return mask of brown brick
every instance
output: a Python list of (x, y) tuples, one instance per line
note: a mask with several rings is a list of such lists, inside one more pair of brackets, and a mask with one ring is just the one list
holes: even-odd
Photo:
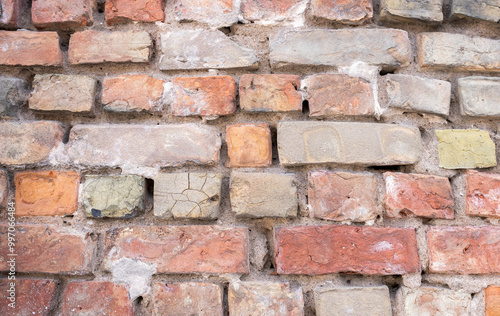
[(110, 62), (122, 62), (145, 63), (149, 61), (150, 53), (152, 45), (152, 41), (148, 33), (143, 31), (117, 31), (113, 32), (86, 30), (87, 31), (77, 32), (72, 35), (69, 43), (68, 60), (70, 64), (92, 64)]
[(236, 93), (236, 87), (235, 80), (230, 76), (214, 76), (210, 77), (179, 77), (172, 79), (174, 95), (174, 100), (171, 106), (173, 116), (190, 116), (194, 115), (211, 116), (225, 115), (234, 113), (236, 109), (235, 101)]
[(92, 14), (95, 4), (95, 0), (74, 0), (70, 1), (64, 0), (32, 0), (31, 15), (33, 23), (37, 28), (67, 28), (72, 29), (92, 25)]
[(3, 210), (7, 208), (7, 206), (9, 195), (9, 183), (8, 174), (6, 170), (4, 170), (0, 169), (0, 210)]
[(16, 187), (15, 194), (16, 216), (62, 216), (72, 214), (77, 210), (78, 204), (78, 193), (80, 181), (80, 177), (77, 172), (69, 171), (27, 171), (23, 172), (18, 172), (15, 176), (14, 182)]
[[(52, 307), (52, 302), (56, 285), (53, 280), (45, 279), (20, 279), (16, 277), (16, 280), (12, 280), (4, 279), (0, 280), (0, 290), (2, 294), (2, 298), (0, 301), (0, 314), (4, 316), (37, 315), (43, 316), (48, 315)], [(10, 293), (14, 293), (15, 301), (15, 309), (7, 305), (14, 301), (8, 298), (14, 295)], [(15, 292), (10, 291), (15, 287)], [(14, 287), (12, 287), (12, 283), (16, 283)]]
[(496, 316), (500, 315), (500, 286), (490, 285), (485, 290), (485, 316)]
[(186, 283), (169, 284), (161, 283), (154, 283), (153, 311), (156, 316), (201, 315), (211, 316), (212, 315), (223, 315), (222, 295), (223, 295), (221, 286), (209, 283), (186, 282)]
[(115, 284), (111, 282), (99, 281), (74, 281), (67, 284), (64, 294), (62, 305), (62, 315), (66, 316), (73, 315), (108, 315), (121, 316), (134, 315), (134, 309), (128, 293), (127, 288), (123, 285)]
[(255, 124), (249, 123), (247, 124), (235, 124), (226, 126), (226, 140), (228, 145), (229, 167), (266, 167), (271, 165), (272, 161), (272, 148), (271, 133), (269, 127), (264, 123), (259, 123)]
[(9, 122), (5, 121), (0, 123), (0, 164), (16, 165), (46, 162), (52, 150), (61, 144), (64, 132), (61, 126), (56, 122), (48, 121), (26, 122)]
[[(92, 258), (95, 244), (90, 233), (81, 228), (77, 230), (72, 228), (43, 225), (16, 225), (16, 236), (15, 253), (17, 253), (16, 260), (16, 272), (39, 273), (69, 274), (73, 275), (90, 273), (92, 269)], [(7, 263), (9, 250), (7, 242), (8, 225), (0, 225), (0, 271), (8, 271), (9, 267)]]
[(341, 172), (315, 171), (310, 171), (308, 178), (309, 183), (308, 190), (308, 194), (312, 217), (329, 220), (362, 222), (375, 219), (379, 214), (377, 203), (377, 180), (372, 174), (361, 174)]
[(304, 5), (302, 0), (242, 0), (241, 8), (244, 18), (249, 21), (266, 20), (275, 20), (277, 21), (291, 19), (304, 12), (297, 6)]
[(491, 174), (470, 170), (466, 174), (466, 214), (470, 216), (476, 216), (500, 218), (500, 174)]
[(218, 226), (140, 226), (122, 228), (111, 230), (106, 233), (104, 268), (109, 271), (114, 263), (124, 258), (135, 259), (155, 266), (157, 273), (183, 274), (190, 273), (240, 273), (244, 274), (249, 272), (248, 253), (248, 228), (229, 228)]
[(312, 0), (311, 5), (311, 11), (313, 16), (347, 24), (361, 24), (373, 17), (373, 9), (372, 0)]
[(351, 272), (369, 275), (387, 275), (412, 273), (420, 271), (415, 232), (413, 228), (385, 228), (346, 226), (325, 225), (321, 226), (305, 226), (287, 227), (276, 229), (275, 234), (276, 247), (275, 256), (278, 274), (293, 274), (316, 275), (344, 272)]
[(23, 0), (0, 0), (0, 6), (1, 10), (0, 17), (0, 26), (2, 27), (15, 28), (19, 26), (20, 22), (21, 15), (26, 6), (26, 2)]
[(152, 112), (161, 111), (163, 106), (164, 81), (145, 75), (125, 75), (109, 78), (104, 78), (103, 83), (102, 102), (104, 110), (118, 112), (150, 111)]
[(2, 43), (2, 49), (0, 49), (0, 65), (17, 66), (61, 66), (63, 61), (63, 56), (59, 46), (59, 35), (55, 32), (10, 31), (0, 31), (0, 43)]
[(174, 0), (174, 12), (177, 20), (184, 21), (195, 21), (207, 23), (210, 25), (228, 26), (237, 22), (237, 10), (234, 10), (232, 0)]
[(428, 233), (429, 261), (429, 272), (433, 273), (462, 274), (483, 274), (500, 273), (500, 232), (500, 227), (494, 227), (485, 226), (481, 227), (431, 227)]
[(300, 76), (294, 75), (271, 74), (262, 75), (249, 74), (241, 76), (239, 87), (240, 106), (242, 110), (253, 112), (277, 112), (302, 111), (302, 94), (298, 90), (300, 87)]
[(398, 218), (413, 217), (415, 216), (429, 218), (437, 218), (454, 219), (454, 214), (453, 209), (454, 201), (450, 183), (448, 178), (429, 175), (411, 174), (397, 173), (387, 172), (384, 176), (386, 186), (385, 191), (385, 197), (386, 215), (389, 217)]
[(132, 21), (145, 22), (163, 22), (165, 19), (165, 0), (107, 0), (105, 6), (106, 23), (109, 25), (132, 22)]
[(307, 77), (303, 82), (306, 91), (308, 91), (305, 98), (309, 101), (310, 116), (329, 116), (352, 115), (359, 115), (370, 116), (375, 114), (375, 99), (369, 82), (361, 78), (353, 77), (343, 74), (318, 74)]

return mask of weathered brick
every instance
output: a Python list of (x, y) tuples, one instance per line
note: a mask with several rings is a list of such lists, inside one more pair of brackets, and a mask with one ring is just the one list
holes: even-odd
[(240, 4), (231, 0), (174, 0), (174, 11), (177, 21), (195, 21), (208, 24), (215, 27), (229, 26), (238, 21), (239, 8), (234, 8), (233, 4)]
[[(16, 272), (37, 273), (72, 274), (70, 275), (89, 274), (92, 270), (92, 260), (93, 254), (96, 244), (90, 232), (83, 228), (76, 229), (64, 227), (45, 225), (24, 225), (16, 225), (16, 242), (15, 246), (16, 260)], [(9, 271), (9, 266), (7, 262), (10, 257), (8, 256), (9, 250), (7, 243), (8, 225), (0, 225), (0, 271)]]
[(268, 315), (291, 316), (299, 316), (303, 315), (303, 294), (301, 288), (291, 289), (289, 283), (265, 282), (232, 282), (229, 287), (228, 299), (230, 315)]
[(448, 178), (430, 175), (396, 173), (388, 172), (384, 174), (385, 186), (385, 198), (386, 216), (394, 218), (403, 218), (415, 216), (429, 218), (437, 218), (454, 219), (454, 214), (453, 209), (454, 201), (450, 183)]
[(450, 169), (475, 168), (483, 168), (492, 167), (497, 165), (495, 151), (495, 144), (491, 139), (487, 131), (482, 131), (475, 129), (464, 130), (456, 129), (454, 130), (435, 130), (435, 134), (439, 142), (438, 146), (439, 166), (443, 168)]
[(453, 0), (451, 8), (451, 18), (454, 19), (460, 18), (467, 17), (489, 21), (493, 22), (498, 23), (500, 22), (500, 6), (497, 0), (472, 1), (468, 0)]
[(310, 116), (333, 116), (358, 115), (371, 116), (375, 114), (375, 98), (370, 83), (362, 78), (353, 77), (343, 74), (319, 74), (308, 76), (302, 83), (302, 87), (306, 92), (305, 98), (309, 103)]
[(295, 176), (292, 174), (251, 173), (237, 172), (232, 172), (230, 186), (230, 198), (232, 211), (235, 212), (237, 217), (250, 217), (254, 218), (273, 217), (296, 217), (298, 208), (297, 189), (295, 185)]
[(436, 32), (434, 33), (422, 33), (417, 35), (418, 60), (421, 68), (435, 68), (448, 70), (452, 68), (457, 70), (468, 71), (500, 71), (500, 40), (496, 40), (459, 34), (443, 33)]
[(276, 246), (275, 257), (278, 274), (294, 274), (317, 275), (344, 272), (352, 272), (361, 274), (378, 275), (406, 274), (420, 271), (419, 260), (417, 249), (415, 230), (407, 228), (385, 228), (327, 225), (321, 226), (300, 226), (279, 228), (275, 230), (275, 238)]
[(96, 86), (96, 80), (88, 76), (74, 75), (48, 74), (38, 74), (34, 76), (33, 85), (33, 90), (29, 102), (29, 108), (33, 110), (46, 111), (64, 111), (82, 113), (88, 113), (93, 111), (94, 107), (94, 97)]
[(422, 147), (420, 133), (417, 128), (392, 124), (337, 122), (282, 122), (278, 123), (278, 148), (280, 161), (283, 166), (320, 163), (337, 163), (371, 165), (395, 165), (412, 164), (419, 160), (422, 152)]
[(271, 133), (267, 124), (263, 123), (250, 123), (246, 124), (234, 124), (226, 126), (226, 140), (228, 147), (228, 154), (229, 158), (228, 167), (266, 167), (271, 165), (272, 161), (272, 148)]
[(443, 288), (429, 287), (422, 287), (414, 289), (403, 287), (399, 289), (397, 295), (402, 303), (402, 316), (438, 315), (447, 315), (454, 316), (471, 315), (471, 294), (460, 291), (456, 291)]
[(4, 121), (0, 123), (0, 163), (10, 165), (33, 164), (47, 161), (52, 150), (61, 145), (64, 132), (61, 126), (56, 122), (48, 121), (26, 122), (12, 122)]
[(164, 87), (165, 81), (146, 75), (139, 74), (135, 75), (125, 75), (103, 79), (103, 89), (101, 101), (103, 105), (103, 109), (107, 111), (118, 112), (138, 112), (142, 111), (157, 112), (161, 111), (163, 107)]
[(202, 226), (148, 226), (119, 228), (108, 231), (106, 235), (104, 269), (109, 271), (119, 261), (128, 258), (144, 262), (154, 266), (158, 273), (184, 274), (189, 273), (235, 273), (244, 274), (249, 272), (248, 253), (248, 228), (213, 226), (204, 225)]
[(300, 76), (294, 75), (272, 74), (257, 75), (255, 74), (246, 74), (241, 77), (239, 85), (239, 94), (240, 108), (245, 111), (254, 112), (277, 112), (302, 111), (302, 95), (298, 90), (300, 87)]
[(154, 315), (170, 316), (185, 315), (223, 315), (222, 295), (223, 297), (222, 289), (219, 285), (208, 283), (187, 282), (185, 283), (167, 284), (163, 283), (154, 283), (153, 307)]
[(261, 21), (265, 22), (278, 21), (291, 21), (303, 19), (303, 15), (307, 5), (307, 1), (301, 0), (281, 0), (277, 1), (269, 0), (242, 0), (241, 7), (243, 18), (249, 21)]
[(329, 20), (346, 24), (361, 24), (373, 17), (373, 7), (372, 0), (347, 0), (349, 1), (341, 0), (311, 0), (311, 11), (313, 16)]
[(0, 49), (0, 65), (17, 66), (62, 66), (63, 56), (59, 46), (59, 35), (55, 32), (36, 32), (22, 30), (18, 31), (0, 31), (0, 43), (2, 43), (2, 49)]
[(73, 214), (78, 209), (78, 194), (80, 181), (80, 177), (77, 172), (69, 171), (24, 171), (15, 174), (14, 183), (16, 188), (15, 195), (16, 216), (61, 216)]
[(472, 170), (468, 170), (466, 173), (466, 214), (470, 216), (495, 217), (500, 218), (500, 174), (491, 174), (479, 172)]
[(175, 116), (191, 116), (195, 115), (208, 116), (213, 116), (226, 115), (234, 113), (236, 109), (235, 99), (236, 97), (236, 84), (234, 79), (230, 76), (212, 76), (208, 77), (177, 77), (172, 80), (174, 97), (174, 101), (171, 105), (172, 114)]
[(317, 316), (333, 316), (356, 315), (387, 316), (392, 316), (391, 307), (390, 295), (388, 287), (384, 285), (383, 286), (363, 287), (323, 287), (314, 289), (314, 297)]
[(411, 60), (411, 45), (409, 41), (407, 32), (393, 29), (348, 29), (338, 30), (316, 29), (314, 30), (282, 31), (271, 37), (270, 42), (270, 59), (272, 67), (280, 67), (288, 65), (314, 65), (337, 66), (347, 66), (360, 61), (372, 65), (376, 65), (385, 68), (393, 68), (401, 66), (407, 66)]
[(8, 174), (6, 170), (0, 169), (0, 210), (4, 210), (8, 207), (7, 206), (9, 195), (9, 181)]
[(121, 316), (134, 315), (134, 309), (131, 301), (126, 286), (104, 281), (74, 281), (68, 283), (65, 290), (62, 305), (62, 315), (106, 315)]
[(0, 77), (0, 117), (8, 116), (12, 117), (17, 115), (16, 114), (28, 98), (28, 94), (27, 85), (25, 81), (17, 78), (12, 78)]
[(484, 291), (485, 293), (485, 316), (496, 316), (500, 315), (500, 286), (489, 285)]
[(212, 220), (218, 218), (220, 197), (221, 195), (222, 175), (213, 173), (159, 173), (154, 180), (154, 215), (161, 217), (168, 218), (172, 217), (177, 218), (184, 218), (207, 219)]
[(134, 175), (123, 175), (101, 176), (86, 176), (85, 181), (82, 188), (83, 192), (83, 206), (86, 217), (98, 217), (125, 218), (134, 217), (144, 212), (145, 203), (146, 185), (144, 177)]
[(68, 155), (72, 163), (90, 166), (115, 166), (132, 165), (156, 167), (174, 166), (192, 163), (208, 165), (218, 163), (221, 143), (219, 134), (215, 128), (208, 126), (193, 124), (151, 125), (118, 124), (110, 125), (93, 125), (77, 125), (72, 128), (70, 135)]
[(500, 103), (497, 101), (500, 100), (500, 78), (480, 77), (468, 77), (458, 79), (458, 90), (461, 113), (462, 115), (475, 116), (485, 116), (500, 117)]
[(433, 273), (460, 274), (488, 274), (500, 272), (500, 251), (500, 227), (482, 226), (484, 227), (431, 227), (428, 232), (429, 261), (429, 272)]
[[(44, 316), (48, 315), (52, 307), (52, 302), (54, 295), (56, 285), (53, 280), (45, 279), (20, 279), (16, 277), (16, 280), (0, 279), (0, 290), (3, 294), (0, 303), (0, 314), (4, 316), (37, 315)], [(8, 305), (9, 304), (15, 302), (15, 309)], [(11, 290), (15, 287), (15, 292)], [(13, 296), (13, 300), (9, 298)]]
[(72, 35), (69, 43), (68, 60), (70, 64), (93, 64), (109, 62), (122, 62), (145, 63), (149, 61), (152, 45), (152, 41), (149, 34), (143, 31), (120, 31), (108, 32), (104, 31), (84, 30), (86, 31), (77, 32)]
[(112, 25), (131, 22), (135, 21), (140, 22), (163, 22), (165, 19), (165, 0), (108, 0), (105, 4), (105, 17), (107, 25)]
[(24, 0), (0, 0), (0, 27), (15, 28), (19, 26), (22, 12), (24, 11), (27, 4)]
[(202, 69), (207, 69), (216, 68), (220, 69), (233, 68), (256, 68), (258, 65), (258, 60), (254, 51), (250, 49), (243, 47), (234, 42), (223, 33), (217, 30), (212, 31), (206, 30), (184, 30), (180, 31), (162, 33), (160, 42), (161, 52), (159, 66), (161, 70)]
[(308, 200), (310, 204), (311, 216), (317, 218), (329, 220), (362, 222), (375, 219), (379, 214), (377, 203), (377, 180), (373, 175), (369, 174), (348, 173), (344, 172), (314, 171), (310, 171), (308, 177)]
[(409, 112), (421, 112), (448, 116), (449, 112), (451, 96), (451, 83), (443, 80), (431, 79), (408, 75), (398, 74), (389, 74), (384, 77), (385, 81), (385, 88), (387, 95), (387, 106), (394, 108), (399, 108)]
[(443, 22), (443, 0), (437, 0), (381, 0), (380, 7), (380, 16), (382, 21), (392, 21), (401, 22), (415, 20), (419, 20), (429, 22)]
[(34, 26), (38, 28), (57, 28), (72, 29), (92, 25), (93, 21), (92, 12), (95, 6), (95, 0), (74, 0), (70, 1), (62, 0), (32, 0), (31, 15)]

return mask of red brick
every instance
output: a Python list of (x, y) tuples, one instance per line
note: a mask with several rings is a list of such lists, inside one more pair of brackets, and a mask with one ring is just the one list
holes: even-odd
[(0, 49), (0, 65), (19, 66), (61, 66), (63, 61), (63, 56), (59, 46), (59, 35), (55, 32), (8, 31), (0, 31), (0, 41), (2, 49)]
[(466, 174), (466, 214), (472, 216), (476, 216), (500, 218), (500, 174), (491, 174), (479, 172), (470, 169)]
[(331, 273), (348, 272), (371, 275), (387, 275), (412, 273), (420, 271), (415, 232), (414, 229), (404, 228), (385, 228), (345, 226), (323, 225), (325, 226), (301, 226), (280, 228), (275, 231), (275, 237), (276, 245), (275, 258), (278, 274), (292, 274), (319, 275)]
[(154, 283), (153, 311), (155, 316), (202, 315), (223, 315), (222, 294), (222, 289), (219, 285), (208, 283), (187, 282), (187, 283), (168, 284), (162, 283)]
[(99, 281), (76, 281), (68, 283), (64, 294), (62, 305), (62, 316), (77, 315), (112, 315), (119, 316), (134, 315), (134, 309), (129, 297), (129, 293), (124, 285), (115, 284), (111, 282)]
[[(4, 279), (0, 280), (0, 290), (2, 294), (2, 298), (0, 301), (0, 315), (7, 316), (32, 315), (48, 315), (51, 309), (53, 304), (52, 302), (56, 285), (53, 280), (43, 279), (22, 279), (16, 278), (16, 280), (12, 280)], [(11, 289), (11, 283), (15, 283), (15, 309), (7, 305), (11, 303), (7, 296), (12, 292), (6, 292)]]
[(448, 178), (438, 176), (414, 174), (396, 173), (389, 172), (384, 174), (386, 189), (385, 201), (386, 213), (388, 217), (398, 218), (413, 217), (437, 218), (454, 219), (454, 214), (453, 209), (454, 201), (450, 183)]
[(7, 207), (8, 200), (9, 196), (9, 181), (7, 171), (3, 170), (0, 170), (0, 210), (6, 209)]
[(225, 115), (234, 113), (236, 109), (235, 101), (236, 93), (236, 87), (235, 80), (230, 76), (214, 76), (210, 77), (179, 77), (172, 79), (174, 95), (174, 100), (171, 106), (173, 116), (190, 116), (194, 115), (209, 116)]
[(485, 290), (485, 316), (499, 316), (500, 314), (500, 286), (489, 285)]
[(33, 23), (37, 28), (68, 28), (70, 29), (92, 25), (92, 14), (95, 4), (95, 0), (74, 0), (70, 1), (64, 0), (32, 0), (31, 14)]
[(372, 0), (312, 0), (311, 5), (311, 11), (313, 16), (347, 24), (360, 24), (373, 17), (373, 7)]
[(21, 15), (27, 3), (23, 0), (0, 0), (0, 6), (1, 10), (0, 17), (0, 26), (11, 28), (15, 28), (19, 26), (20, 22)]
[(246, 111), (267, 112), (277, 112), (302, 111), (302, 95), (298, 90), (300, 87), (300, 76), (294, 75), (283, 75), (279, 74), (259, 75), (250, 74), (241, 76), (239, 88), (240, 104), (241, 109)]
[(69, 171), (26, 171), (17, 173), (14, 180), (16, 189), (15, 194), (16, 216), (60, 216), (72, 214), (78, 209), (78, 193), (80, 181), (80, 177), (77, 172)]
[(165, 18), (165, 11), (164, 13), (165, 4), (165, 0), (107, 0), (105, 6), (106, 23), (109, 25), (132, 22), (132, 21), (145, 22), (156, 22), (158, 21), (163, 22)]
[(174, 0), (174, 12), (176, 16), (179, 20), (191, 20), (203, 22), (207, 22), (213, 19), (218, 19), (233, 12), (233, 0)]
[(431, 227), (428, 233), (429, 261), (429, 271), (432, 273), (475, 274), (483, 274), (500, 273), (500, 227), (494, 227), (484, 226), (482, 227)]
[(247, 124), (235, 124), (226, 126), (226, 140), (228, 147), (229, 167), (266, 167), (271, 165), (272, 161), (272, 148), (271, 133), (269, 127), (264, 123), (259, 123), (255, 124), (249, 123)]
[(128, 258), (142, 261), (155, 266), (158, 273), (249, 273), (248, 258), (248, 233), (247, 228), (229, 228), (218, 226), (145, 226), (143, 227), (121, 228), (108, 231), (106, 235), (104, 268), (109, 271), (114, 263), (123, 258)]
[(105, 110), (121, 112), (140, 111), (161, 111), (162, 107), (162, 99), (164, 91), (164, 81), (145, 75), (125, 75), (109, 78), (105, 78), (103, 82), (102, 103)]
[[(16, 272), (24, 272), (66, 274), (87, 274), (91, 272), (91, 267), (93, 252), (95, 247), (95, 243), (88, 232), (71, 228), (43, 225), (18, 225), (15, 232), (16, 236), (15, 253), (17, 253), (16, 260)], [(7, 263), (9, 250), (7, 242), (8, 225), (0, 225), (0, 271), (8, 271), (9, 267)]]
[(241, 8), (243, 16), (246, 20), (252, 21), (259, 20), (283, 20), (289, 18), (293, 18), (294, 12), (297, 6), (301, 5), (302, 0), (242, 0)]
[(372, 175), (341, 172), (315, 171), (310, 171), (308, 178), (308, 196), (311, 209), (311, 216), (317, 218), (330, 220), (343, 221), (348, 220), (358, 222), (373, 220), (378, 216), (377, 197), (377, 179)]
[(332, 116), (349, 115), (370, 116), (375, 114), (375, 99), (369, 82), (363, 79), (342, 74), (318, 74), (307, 77), (303, 82), (307, 93), (305, 98), (309, 101), (310, 116)]

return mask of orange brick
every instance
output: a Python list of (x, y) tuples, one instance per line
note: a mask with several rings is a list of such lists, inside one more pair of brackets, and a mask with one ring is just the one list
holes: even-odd
[(500, 314), (500, 286), (489, 285), (485, 290), (485, 316), (499, 316)]
[(485, 217), (500, 218), (500, 174), (492, 174), (471, 170), (466, 171), (466, 214), (470, 216), (478, 216)]
[(0, 65), (19, 66), (61, 66), (63, 61), (63, 56), (59, 46), (59, 35), (55, 32), (10, 31), (0, 31), (0, 41), (2, 48), (0, 51)]
[(33, 0), (32, 3), (31, 13), (33, 24), (38, 28), (68, 28), (70, 29), (90, 25), (92, 24), (92, 12), (95, 4), (95, 0), (73, 0), (69, 1), (65, 0)]
[[(219, 285), (208, 283), (192, 282), (174, 284), (154, 283), (154, 296), (153, 300), (154, 304), (154, 315), (170, 316), (185, 315), (223, 315), (222, 293), (222, 289)], [(189, 297), (189, 300), (185, 299)]]
[(107, 0), (105, 6), (106, 23), (109, 25), (124, 23), (135, 21), (142, 22), (154, 22), (158, 21), (163, 22), (165, 18), (165, 14), (164, 10), (165, 2), (164, 0)]
[[(2, 298), (0, 301), (0, 315), (5, 316), (34, 315), (42, 316), (49, 315), (51, 308), (56, 285), (53, 280), (45, 279), (18, 279), (14, 280), (4, 279), (0, 280), (0, 290), (2, 294)], [(7, 305), (12, 302), (8, 298), (9, 294), (14, 292), (8, 292), (11, 288), (11, 283), (15, 282), (15, 291), (17, 292), (15, 297), (16, 309)]]
[(71, 171), (27, 171), (25, 172), (20, 172), (15, 175), (15, 186), (16, 216), (61, 216), (71, 214), (75, 212), (78, 206), (78, 191), (80, 180), (79, 174)]
[(271, 165), (272, 161), (272, 148), (271, 133), (269, 128), (266, 123), (250, 124), (235, 124), (226, 126), (226, 139), (228, 147), (229, 167), (266, 167)]

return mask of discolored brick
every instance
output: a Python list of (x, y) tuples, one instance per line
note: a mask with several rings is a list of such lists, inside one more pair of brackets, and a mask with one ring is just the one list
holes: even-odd
[(311, 5), (311, 11), (313, 16), (345, 24), (361, 24), (369, 20), (373, 17), (373, 7), (372, 0), (312, 0)]
[(488, 21), (496, 23), (500, 23), (500, 6), (497, 0), (472, 1), (468, 0), (452, 0), (451, 5), (451, 18), (452, 20), (466, 17)]
[(380, 15), (382, 21), (387, 21), (404, 22), (414, 20), (421, 20), (421, 21), (438, 23), (443, 21), (443, 0), (438, 0), (381, 0), (381, 6)]
[(460, 78), (457, 80), (458, 84), (458, 91), (460, 107), (460, 111), (462, 115), (482, 117), (500, 117), (500, 104), (498, 101), (500, 98), (500, 78), (490, 77), (482, 77), (477, 76), (473, 77)]
[(228, 167), (266, 167), (271, 165), (272, 161), (272, 150), (271, 133), (267, 124), (263, 123), (234, 124), (226, 126), (226, 141), (228, 145), (228, 150), (229, 162), (227, 163)]
[(8, 174), (6, 170), (0, 169), (0, 210), (4, 210), (8, 207), (7, 206), (9, 195), (9, 183)]
[(59, 35), (55, 32), (35, 32), (23, 30), (17, 31), (0, 31), (0, 43), (2, 43), (2, 49), (0, 49), (0, 65), (15, 66), (62, 66), (63, 60), (63, 56), (59, 44)]
[(496, 316), (500, 315), (500, 286), (490, 285), (484, 290), (485, 296), (485, 316)]
[(21, 23), (21, 19), (22, 13), (26, 8), (27, 4), (24, 0), (0, 0), (0, 27), (14, 28), (18, 27)]
[(240, 3), (229, 0), (174, 0), (174, 13), (177, 20), (182, 21), (195, 21), (208, 24), (211, 26), (215, 26), (219, 27), (224, 26), (229, 26), (238, 21), (239, 8), (232, 6)]
[(303, 15), (307, 5), (307, 1), (301, 0), (278, 0), (280, 1), (272, 0), (242, 0), (241, 7), (243, 18), (249, 21), (263, 21), (267, 22), (274, 21), (292, 21), (300, 19), (303, 19)]
[(107, 25), (112, 25), (133, 22), (135, 21), (140, 22), (163, 22), (165, 19), (165, 0), (108, 0), (105, 4), (105, 17)]
[(470, 216), (476, 216), (500, 218), (500, 174), (491, 174), (480, 172), (473, 170), (468, 170), (466, 173), (466, 214)]
[[(4, 316), (37, 315), (44, 316), (49, 315), (49, 314), (53, 306), (54, 295), (56, 284), (53, 280), (45, 279), (22, 279), (16, 278), (15, 280), (1, 279), (0, 282), (0, 291), (3, 293), (2, 300), (0, 300), (0, 314)], [(15, 309), (8, 305), (15, 302)], [(15, 288), (15, 292), (11, 291)], [(13, 296), (13, 300), (9, 298)]]
[(404, 312), (400, 315), (408, 316), (429, 315), (448, 315), (452, 316), (471, 315), (471, 294), (460, 291), (456, 291), (442, 288), (423, 286), (423, 287), (412, 289), (404, 287), (400, 288), (397, 294), (397, 298), (402, 302), (402, 308)]
[(92, 13), (95, 6), (95, 0), (74, 0), (70, 1), (62, 0), (32, 0), (31, 15), (34, 26), (38, 28), (48, 28), (73, 29), (92, 25), (93, 21), (93, 15)]
[(21, 79), (4, 77), (0, 77), (0, 117), (15, 117), (28, 98), (29, 92), (27, 88), (27, 83)]

